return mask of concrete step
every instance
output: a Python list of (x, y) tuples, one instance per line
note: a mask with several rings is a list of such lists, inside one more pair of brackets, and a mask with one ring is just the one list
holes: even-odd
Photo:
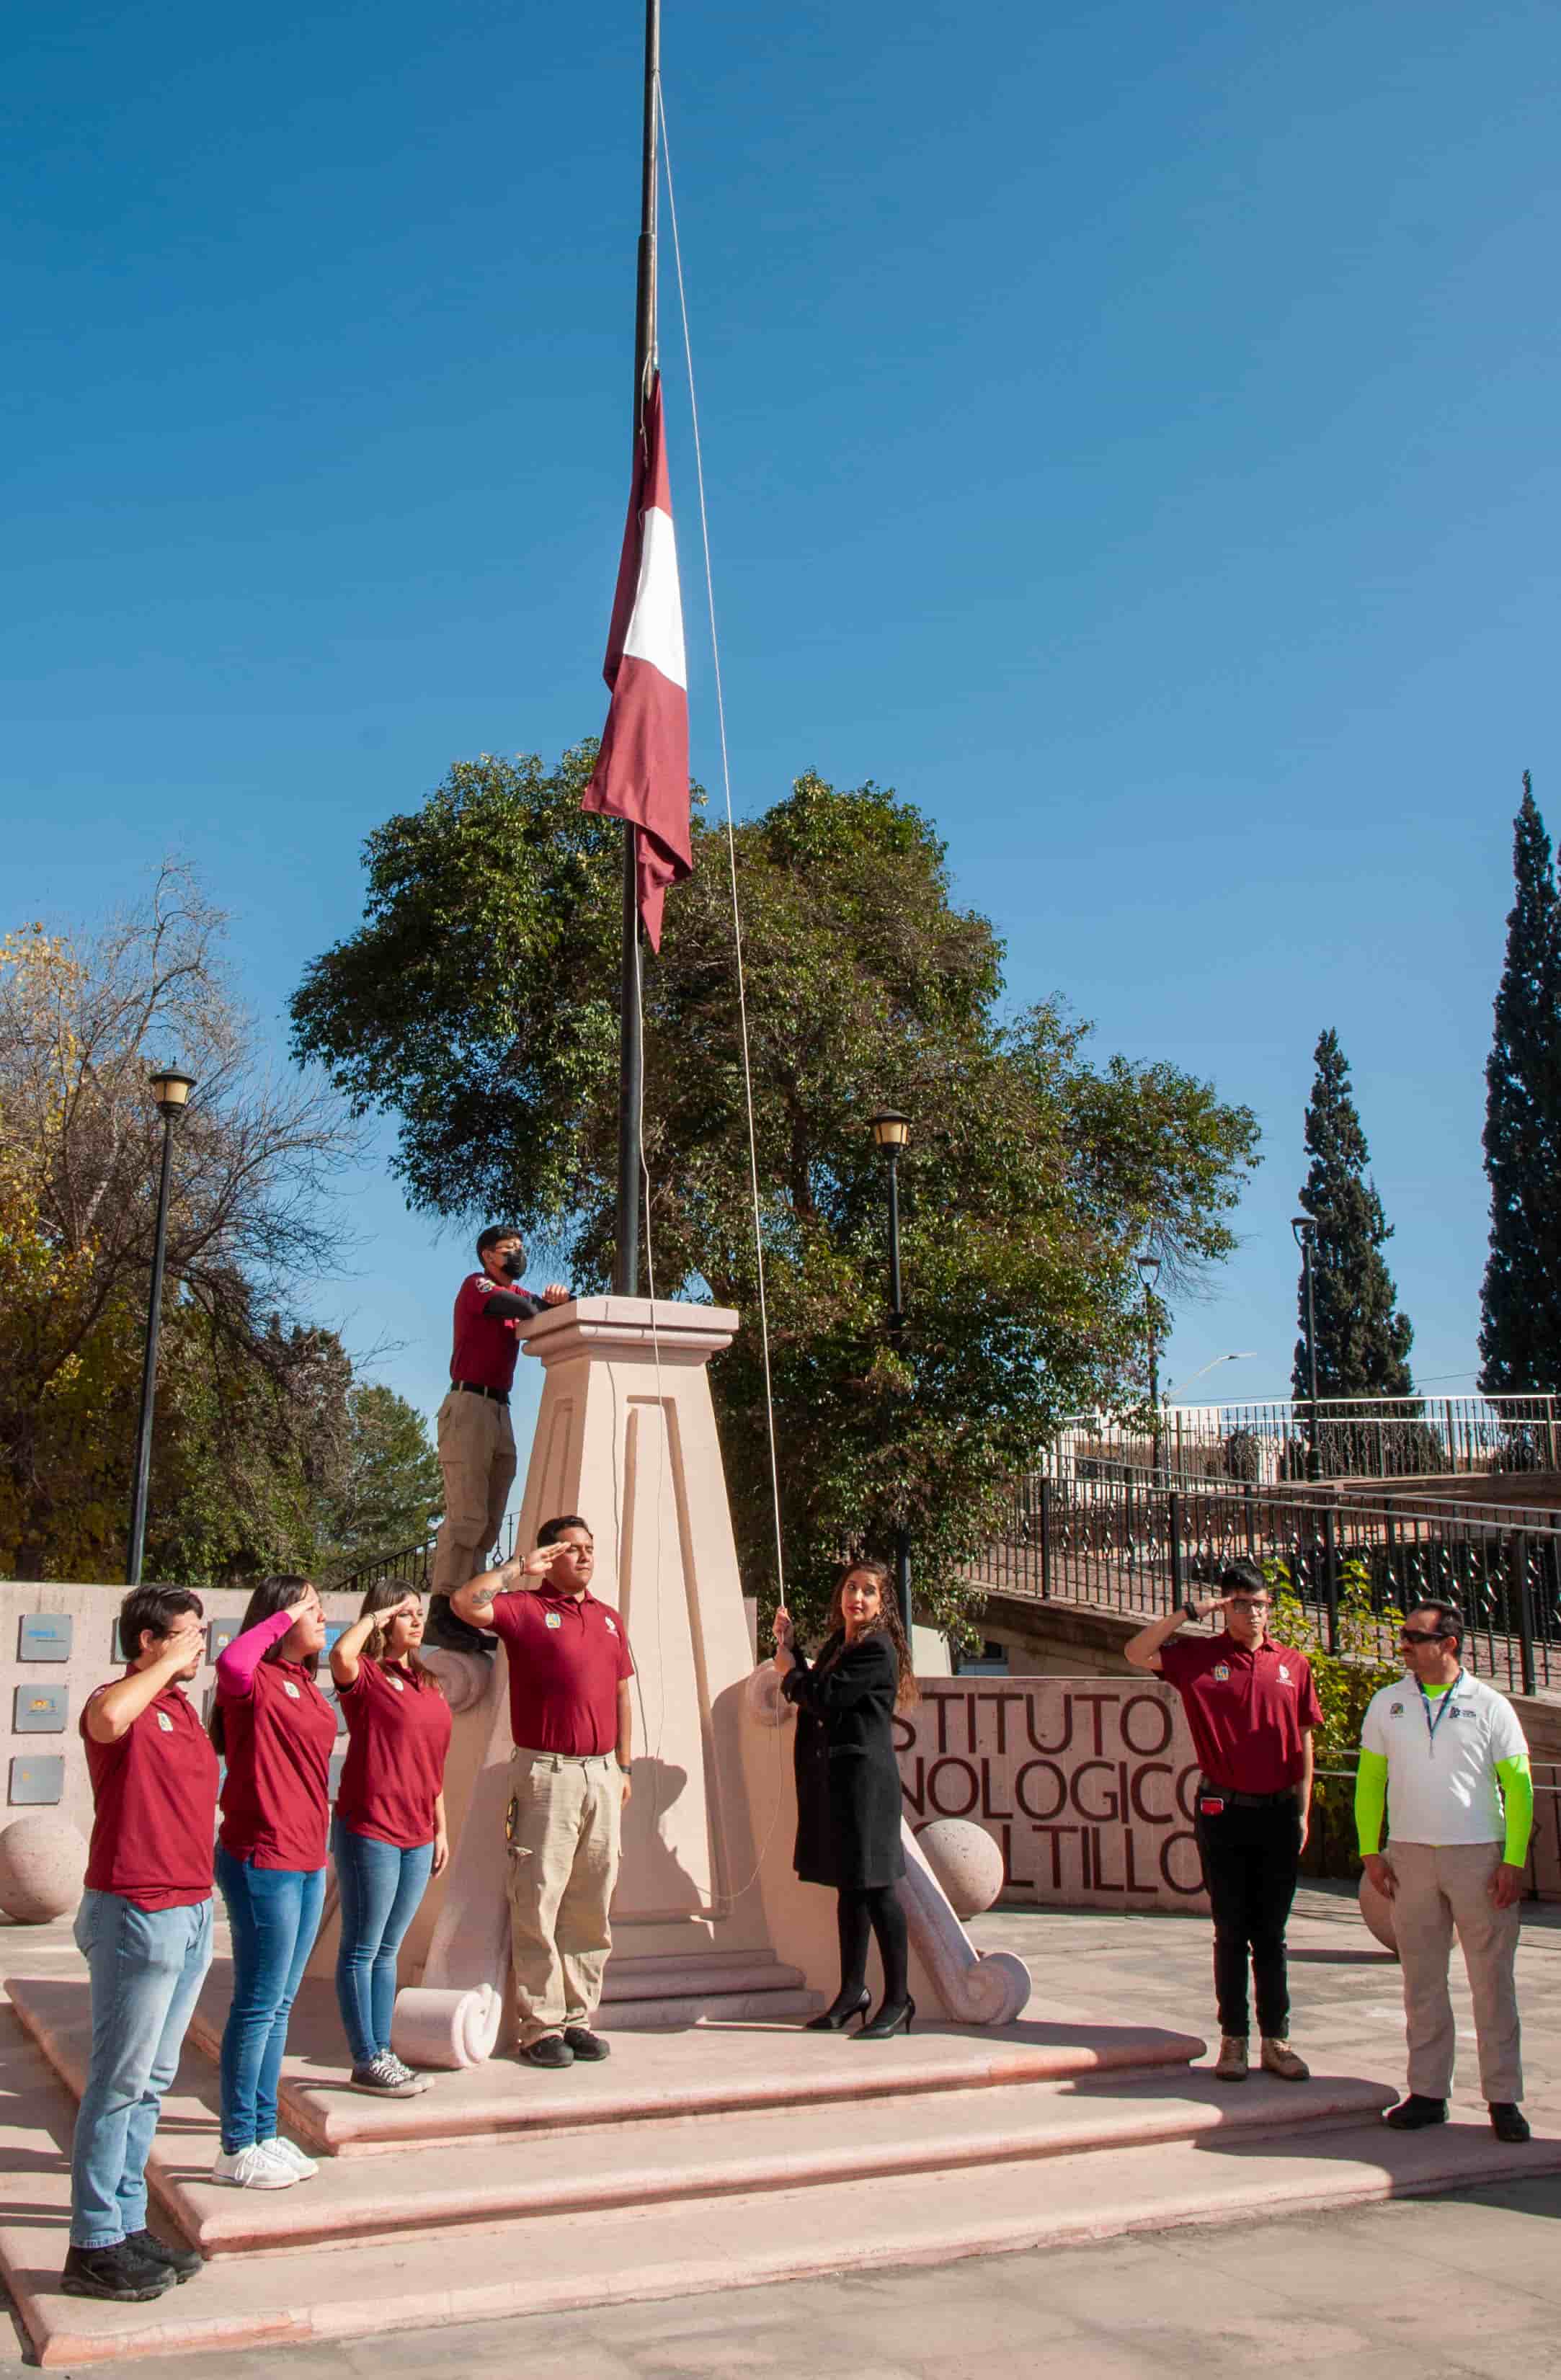
[[(787, 2026), (755, 2023), (625, 2035), (608, 2060), (555, 2073), (522, 2066), (510, 2055), (459, 2072), (441, 2073), (417, 2099), (385, 2102), (352, 2092), (333, 1989), (326, 1981), (306, 1979), (293, 2011), (281, 2095), (283, 2123), (307, 2148), (334, 2155), (399, 2151), (412, 2143), (473, 2141), (519, 2132), (534, 2137), (608, 2124), (834, 2100), (841, 2091), (842, 2058), (849, 2058), (850, 2092), (859, 2102), (884, 2096), (1063, 2080), (1130, 2069), (1185, 2068), (1206, 2046), (1199, 2037), (1152, 2027), (1029, 2022), (1003, 2029), (922, 2027), (886, 2045), (860, 2045)], [(72, 2088), (84, 2070), (91, 2020), (86, 1982), (18, 1976), (6, 1985), (22, 2022)], [(190, 2030), (185, 2076), (194, 2073), (189, 2048), (205, 2053), (208, 2096), (230, 1989), (226, 1964), (213, 1970)]]
[[(1523, 2149), (1502, 2149), (1478, 2112), (1458, 2105), (1449, 2127), (1407, 2136), (1359, 2122), (1342, 2130), (1314, 2123), (1281, 2136), (1233, 2123), (1084, 2158), (1065, 2155), (879, 2177), (866, 2192), (856, 2176), (760, 2192), (738, 2190), (698, 2202), (697, 2221), (686, 2198), (596, 2210), (586, 2223), (572, 2210), (433, 2233), (293, 2244), (285, 2256), (227, 2254), (190, 2283), (147, 2307), (118, 2307), (63, 2298), (57, 2287), (68, 2200), (67, 2146), (74, 2103), (34, 2049), (14, 2035), (0, 2045), (0, 2087), (7, 2091), (6, 2170), (27, 2176), (0, 2216), (0, 2261), (40, 2363), (55, 2369), (148, 2355), (316, 2341), (754, 2285), (808, 2276), (915, 2265), (1198, 2221), (1251, 2220), (1287, 2211), (1461, 2188), (1561, 2169), (1561, 2137), (1540, 2137)], [(275, 2208), (320, 2188), (322, 2180), (262, 2200)], [(386, 2184), (382, 2216), (408, 2177), (409, 2156)], [(1289, 2106), (1318, 2086), (1249, 2085), (1290, 2090)], [(467, 2160), (480, 2192), (488, 2167)]]

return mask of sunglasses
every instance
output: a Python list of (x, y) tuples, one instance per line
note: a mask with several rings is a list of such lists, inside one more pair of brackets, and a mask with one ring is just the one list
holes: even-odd
[(1411, 1644), (1434, 1644), (1442, 1642), (1451, 1632), (1433, 1631), (1430, 1632), (1417, 1631), (1405, 1627), (1398, 1632), (1400, 1641)]

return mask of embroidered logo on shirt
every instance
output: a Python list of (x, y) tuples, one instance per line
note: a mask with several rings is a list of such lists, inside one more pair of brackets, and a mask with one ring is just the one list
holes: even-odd
[(1282, 1662), (1278, 1668), (1277, 1673), (1279, 1681), (1286, 1683), (1292, 1683), (1291, 1674), (1287, 1667)]
[(1228, 1682), (1231, 1674), (1229, 1664), (1220, 1663), (1213, 1668), (1213, 1676), (1215, 1682)]
[(174, 1724), (170, 1717), (165, 1712), (160, 1711), (156, 1714), (158, 1725), (161, 1731), (167, 1732), (174, 1732)]
[(611, 1616), (604, 1615), (606, 1627), (609, 1632), (616, 1635), (618, 1632), (616, 1621)]
[(399, 1678), (392, 1677), (387, 1681), (396, 1693), (401, 1693), (405, 1691), (404, 1683)]
[(562, 1624), (561, 1616), (554, 1611), (544, 1614), (545, 1625), (552, 1630), (559, 1630)]
[(291, 1699), (296, 1700), (300, 1699), (299, 1688), (292, 1682), (283, 1681), (284, 1693)]
[(1402, 1714), (1405, 1705), (1400, 1701), (1396, 1701), (1390, 1705), (1390, 1716), (1397, 1716)]

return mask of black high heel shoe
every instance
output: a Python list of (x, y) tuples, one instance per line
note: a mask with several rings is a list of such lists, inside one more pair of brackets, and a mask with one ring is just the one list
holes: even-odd
[(854, 2016), (866, 2014), (871, 2006), (871, 1994), (864, 1985), (856, 1996), (840, 1993), (828, 2009), (805, 2023), (803, 2029), (831, 2032), (842, 2031)]
[(893, 2003), (885, 2001), (872, 2021), (860, 2027), (853, 2038), (858, 2041), (888, 2039), (902, 2031), (909, 2034), (915, 2013), (915, 2000), (909, 1996), (905, 1999)]

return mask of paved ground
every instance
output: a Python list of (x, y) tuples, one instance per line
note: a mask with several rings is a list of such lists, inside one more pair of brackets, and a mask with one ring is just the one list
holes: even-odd
[[(1561, 2176), (1454, 2197), (1299, 2216), (922, 2268), (304, 2349), (157, 2361), (137, 2368), (165, 2380), (390, 2380), (425, 2374), (471, 2380), (759, 2380), (800, 2370), (824, 2380), (971, 2380), (997, 2370), (1036, 2380), (1139, 2380), (1246, 2373), (1266, 2363), (1287, 2374), (1393, 2380), (1478, 2374), (1513, 2380), (1561, 2379), (1561, 2236), (1544, 2228), (1561, 2216)], [(975, 1928), (986, 1947), (1009, 1946), (1030, 1959), (1043, 2007), (1049, 1980), (1072, 2003), (1083, 1977), (1116, 2014), (1207, 2031), (1208, 1929), (1191, 1919), (1021, 1913), (989, 1916)], [(1322, 2066), (1395, 2078), (1401, 2067), (1396, 1969), (1372, 1946), (1348, 1898), (1325, 1887), (1303, 1891), (1292, 1930), (1297, 2040)], [(1531, 2107), (1552, 2131), (1561, 2124), (1561, 1911), (1531, 1911), (1519, 1961)], [(16, 2334), (0, 2380), (22, 2371)], [(1459, 2077), (1460, 2095), (1474, 2095), (1473, 2071)], [(1460, 1990), (1460, 2035), (1473, 2043)]]

